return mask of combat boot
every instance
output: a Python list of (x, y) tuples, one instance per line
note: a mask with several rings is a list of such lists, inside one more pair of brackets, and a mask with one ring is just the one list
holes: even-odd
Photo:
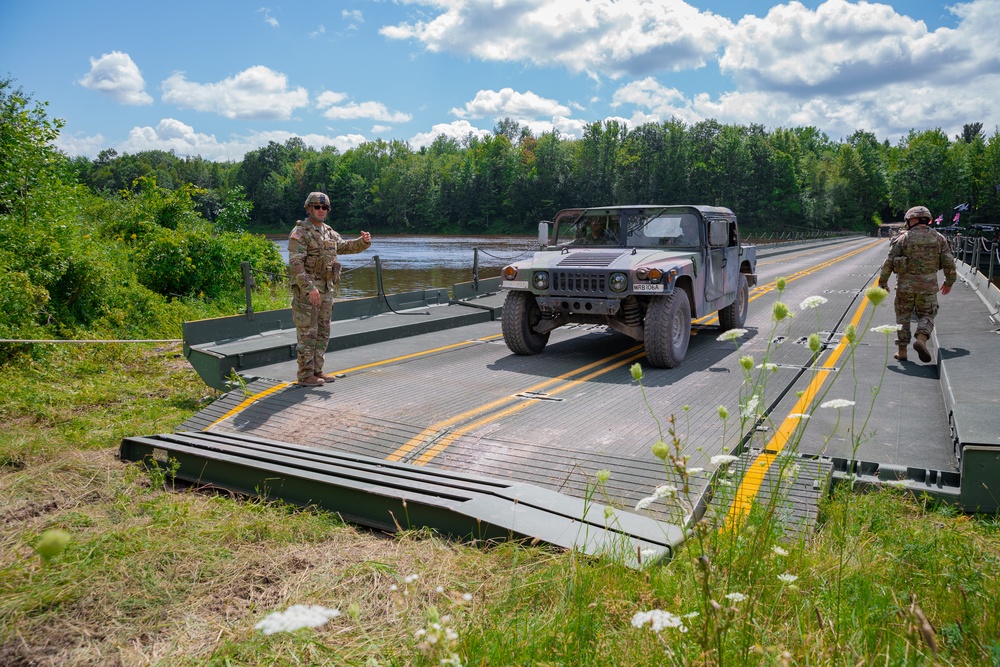
[(921, 361), (928, 364), (933, 358), (927, 348), (926, 344), (928, 340), (928, 335), (921, 333), (917, 333), (913, 345), (914, 349), (916, 350)]
[(297, 384), (305, 386), (321, 386), (325, 383), (323, 379), (319, 377), (314, 376), (310, 376), (306, 378), (298, 381), (297, 380)]
[(907, 361), (907, 345), (898, 345), (897, 348), (898, 352), (893, 355), (894, 359), (901, 361)]

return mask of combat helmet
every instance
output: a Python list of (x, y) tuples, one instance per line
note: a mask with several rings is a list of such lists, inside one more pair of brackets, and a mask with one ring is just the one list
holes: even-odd
[[(925, 219), (928, 223), (933, 219), (929, 209), (923, 206), (916, 206), (909, 209), (903, 218), (909, 227), (910, 220), (914, 218), (921, 219)], [(918, 222), (913, 224), (919, 224)]]
[(307, 197), (303, 206), (307, 208), (312, 204), (321, 204), (330, 206), (330, 201), (328, 196), (322, 192), (310, 192)]

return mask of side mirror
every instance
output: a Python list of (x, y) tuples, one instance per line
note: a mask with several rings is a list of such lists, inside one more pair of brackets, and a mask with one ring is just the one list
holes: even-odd
[(538, 242), (540, 247), (545, 248), (548, 244), (549, 232), (549, 221), (540, 221), (538, 225)]

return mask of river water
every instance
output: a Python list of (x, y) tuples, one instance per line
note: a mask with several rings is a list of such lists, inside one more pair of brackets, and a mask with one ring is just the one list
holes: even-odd
[[(378, 256), (381, 264), (384, 289), (387, 295), (423, 289), (450, 288), (453, 284), (472, 281), (475, 251), (478, 247), (479, 268), (478, 275), (480, 279), (499, 276), (501, 269), (509, 263), (527, 258), (538, 247), (536, 237), (484, 236), (413, 236), (373, 236), (371, 248), (363, 253), (338, 257), (343, 266), (339, 298), (344, 299), (375, 296), (377, 292), (374, 257)], [(287, 264), (287, 239), (274, 240)]]

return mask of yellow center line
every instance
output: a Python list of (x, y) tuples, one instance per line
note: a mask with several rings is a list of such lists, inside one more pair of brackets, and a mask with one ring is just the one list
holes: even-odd
[[(768, 471), (791, 438), (800, 423), (800, 418), (788, 416), (784, 419), (780, 427), (764, 448), (763, 452), (749, 466), (741, 482), (727, 516), (725, 527), (729, 529), (735, 526), (749, 514), (753, 500), (758, 494)], [(823, 385), (833, 373), (814, 373), (808, 387), (801, 395), (789, 415), (805, 413)], [(842, 337), (837, 346), (819, 368), (824, 369), (833, 368), (849, 345), (846, 337)], [(869, 302), (867, 297), (863, 297), (850, 323), (857, 327)]]
[(578, 374), (603, 365), (619, 357), (633, 353), (642, 346), (633, 347), (592, 363), (546, 380), (521, 390), (515, 394), (508, 395), (433, 424), (423, 430), (387, 457), (388, 461), (398, 461), (418, 447), (425, 441), (441, 430), (457, 423), (476, 416), (519, 399), (517, 394), (529, 392), (536, 392), (572, 377)]
[[(525, 401), (506, 408), (500, 412), (471, 423), (446, 435), (420, 456), (414, 463), (419, 466), (424, 466), (449, 447), (456, 439), (481, 426), (485, 425), (529, 407), (531, 401)], [(644, 356), (644, 352), (640, 352), (577, 379), (569, 381), (549, 392), (550, 395), (557, 394), (633, 362)]]
[(290, 386), (292, 383), (283, 382), (278, 384), (259, 393), (248, 396), (240, 403), (210, 424), (203, 430), (206, 431), (222, 421), (240, 412), (259, 400), (286, 387)]

